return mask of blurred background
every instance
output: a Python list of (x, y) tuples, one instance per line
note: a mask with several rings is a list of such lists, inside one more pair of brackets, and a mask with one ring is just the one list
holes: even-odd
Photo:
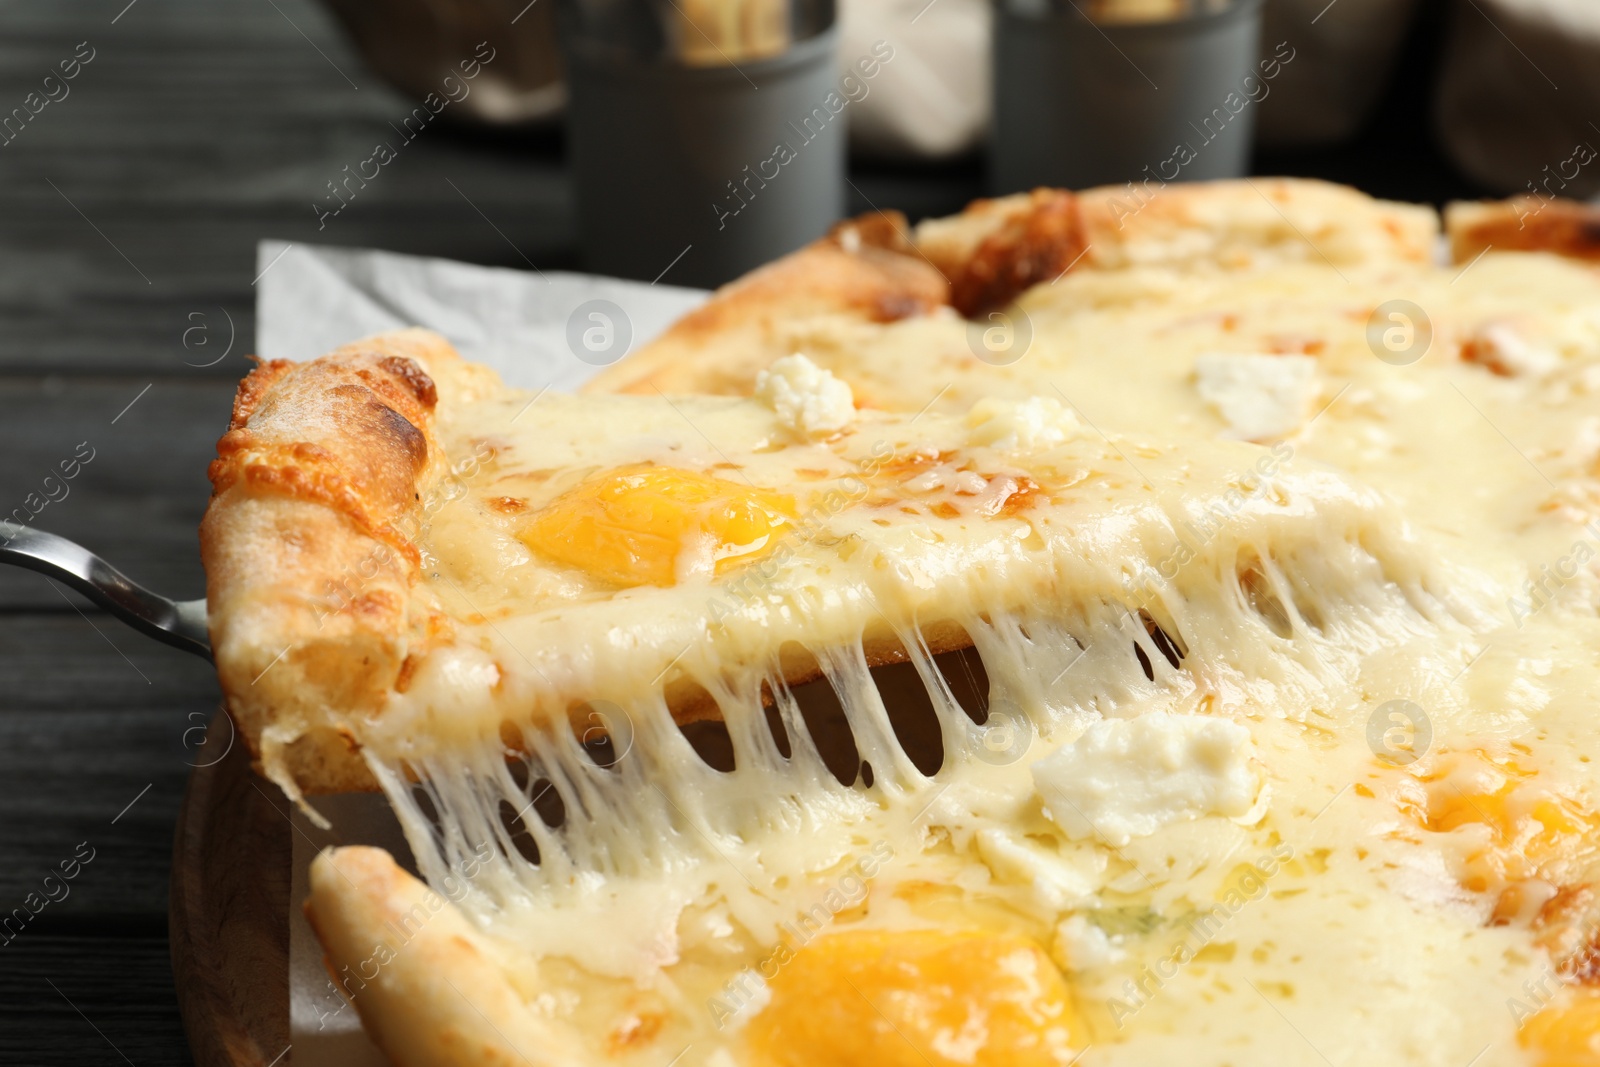
[[(1101, 154), (1082, 121), (1141, 89), (1189, 126), (1224, 102), (1183, 92), (1128, 42), (1126, 21), (1169, 19), (1180, 0), (841, 0), (837, 8), (770, 0), (578, 0), (326, 0), (147, 0), (59, 5), (23, 0), (6, 6), (0, 108), (25, 108), (0, 134), (0, 178), (15, 212), (0, 232), (13, 254), (7, 301), (21, 313), (0, 343), (4, 360), (80, 359), (105, 323), (51, 312), (86, 294), (139, 304), (138, 322), (118, 324), (119, 351), (171, 349), (172, 295), (213, 290), (248, 338), (254, 239), (264, 237), (430, 253), (515, 267), (588, 267), (652, 279), (667, 263), (608, 262), (620, 240), (583, 240), (591, 216), (625, 219), (633, 241), (653, 245), (677, 225), (660, 193), (690, 158), (727, 160), (695, 179), (721, 196), (693, 200), (694, 220), (716, 226), (719, 210), (738, 209), (752, 173), (774, 173), (774, 142), (796, 141), (801, 167), (822, 153), (792, 133), (832, 90), (846, 104), (824, 133), (839, 140), (840, 175), (791, 181), (786, 171), (718, 231), (726, 242), (743, 242), (764, 199), (808, 216), (787, 243), (820, 227), (819, 217), (898, 208), (912, 219), (957, 211), (973, 197), (1011, 190), (1050, 172), (995, 176), (995, 24), (1035, 18), (1087, 24), (1084, 14), (1106, 15), (1101, 27), (1079, 31), (1109, 64), (1100, 82), (1044, 85), (1031, 67), (1011, 94), (1011, 143), (1058, 141), (1068, 157)], [(1600, 168), (1571, 162), (1580, 143), (1600, 140), (1600, 6), (1580, 0), (1269, 0), (1228, 6), (1254, 9), (1259, 57), (1292, 55), (1269, 80), (1250, 55), (1212, 71), (1212, 84), (1258, 87), (1239, 119), (1245, 173), (1320, 176), (1388, 197), (1424, 201), (1530, 192), (1535, 184), (1582, 197), (1600, 190)], [(682, 87), (657, 79), (604, 101), (606, 67), (660, 67), (662, 57), (725, 83), (685, 103), (678, 127), (624, 118)], [(745, 92), (817, 35), (827, 35), (834, 65), (760, 116), (717, 111), (718, 99), (780, 97), (785, 85)], [(571, 54), (589, 74), (587, 124), (564, 130)], [(732, 276), (704, 258), (710, 239), (662, 280), (704, 286)], [(94, 57), (73, 80), (43, 84), (85, 41)], [(1110, 167), (1057, 168), (1064, 175), (1117, 183), (1140, 176)], [(738, 19), (777, 22), (772, 39), (742, 38)], [(739, 263), (764, 261), (784, 249), (754, 237)], [(657, 37), (640, 42), (635, 23), (654, 22)], [(1064, 127), (1047, 103), (1081, 118)]]
[[(400, 251), (526, 271), (597, 270), (678, 286), (713, 286), (816, 236), (842, 215), (900, 211), (912, 222), (1042, 181), (1074, 185), (1255, 174), (1325, 177), (1384, 197), (1430, 202), (1487, 196), (1594, 196), (1600, 176), (1600, 4), (1588, 0), (898, 0), (614, 0), (9, 0), (0, 12), (0, 514), (25, 505), (37, 525), (95, 547), (138, 580), (177, 598), (203, 594), (194, 533), (209, 492), (204, 473), (254, 343), (259, 241)], [(168, 957), (167, 893), (175, 814), (218, 695), (209, 666), (126, 633), (40, 576), (0, 568), (0, 915), (38, 898), (42, 877), (87, 848), (94, 856), (64, 895), (38, 907), (21, 934), (0, 933), (0, 1063), (189, 1063)], [(73, 463), (70, 485), (43, 479)]]

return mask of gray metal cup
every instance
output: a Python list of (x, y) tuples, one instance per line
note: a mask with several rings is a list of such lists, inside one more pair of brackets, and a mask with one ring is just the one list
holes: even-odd
[(840, 100), (836, 29), (829, 28), (773, 58), (730, 66), (692, 67), (664, 60), (643, 60), (569, 39), (566, 48), (569, 94), (567, 129), (584, 263), (588, 270), (624, 277), (706, 287), (717, 286), (823, 235), (843, 214), (847, 116), (829, 106)]
[(1262, 0), (1238, 0), (1223, 11), (1149, 23), (1096, 24), (1073, 2), (1029, 12), (1014, 0), (1001, 0), (996, 11), (994, 54), (995, 117), (991, 150), (991, 183), (999, 194), (1048, 185), (1073, 189), (1128, 182), (1220, 179), (1247, 175), (1257, 107), (1248, 79), (1261, 83), (1258, 67)]

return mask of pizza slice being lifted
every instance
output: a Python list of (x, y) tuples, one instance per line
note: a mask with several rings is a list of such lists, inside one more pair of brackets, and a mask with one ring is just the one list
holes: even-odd
[[(398, 1064), (1013, 1064), (1570, 1063), (1600, 1015), (1589, 981), (1600, 880), (1592, 704), (1600, 686), (1589, 527), (1598, 499), (1586, 413), (1600, 359), (1594, 275), (1547, 257), (1491, 254), (1464, 273), (1426, 265), (1432, 217), (1324, 188), (1176, 190), (1118, 226), (1059, 283), (1033, 277), (1062, 198), (1037, 193), (918, 230), (918, 249), (984, 303), (1016, 297), (1037, 330), (1028, 360), (998, 368), (967, 352), (960, 314), (887, 301), (839, 310), (838, 293), (799, 286), (788, 306), (756, 276), (696, 318), (704, 359), (618, 365), (644, 396), (521, 394), (421, 330), (380, 336), (304, 365), (264, 364), (245, 383), (212, 472), (216, 493), (203, 530), (215, 654), (229, 704), (262, 769), (293, 795), (381, 787), (401, 819), (426, 886), (375, 849), (335, 849), (316, 861), (310, 910), (334, 978)], [(1368, 322), (1387, 299), (1410, 299), (1433, 317), (1434, 345), (1409, 364), (1374, 350)], [(821, 283), (818, 255), (880, 273), (905, 267), (845, 234), (772, 269)], [(729, 396), (664, 397), (646, 379), (662, 371)]]
[[(1147, 630), (1118, 644), (1118, 657), (1172, 658), (1195, 607), (1176, 591), (1193, 556), (1268, 561), (1320, 542), (1331, 523), (1369, 555), (1380, 531), (1378, 496), (1325, 471), (1286, 466), (1293, 449), (1226, 443), (1181, 450), (1100, 437), (1054, 399), (980, 402), (961, 415), (857, 411), (848, 386), (799, 355), (775, 362), (751, 398), (579, 397), (512, 391), (423, 330), (373, 337), (307, 364), (266, 363), (247, 380), (212, 472), (215, 494), (202, 530), (216, 659), (227, 696), (262, 770), (293, 795), (371, 786), (374, 772), (414, 777), (433, 755), (500, 738), (587, 714), (590, 702), (650, 706), (680, 722), (723, 716), (725, 703), (771, 702), (774, 691), (825, 675), (837, 682), (871, 668), (971, 646), (1016, 658), (1014, 684), (1038, 704), (1048, 692), (1026, 657), (1060, 672), (1106, 626), (1118, 631), (1140, 614)], [(1032, 612), (1077, 614), (1080, 635), (1051, 643), (1031, 640), (1018, 620)], [(1339, 559), (1307, 586), (1328, 597), (1358, 581)], [(1420, 570), (1404, 580), (1420, 598)]]

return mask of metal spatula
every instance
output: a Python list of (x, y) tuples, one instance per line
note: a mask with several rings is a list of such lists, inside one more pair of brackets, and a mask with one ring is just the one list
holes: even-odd
[(97, 555), (66, 538), (0, 520), (0, 561), (36, 571), (62, 582), (92, 600), (131, 627), (155, 639), (208, 659), (212, 657), (206, 628), (206, 600), (175, 601), (156, 594), (135, 583)]

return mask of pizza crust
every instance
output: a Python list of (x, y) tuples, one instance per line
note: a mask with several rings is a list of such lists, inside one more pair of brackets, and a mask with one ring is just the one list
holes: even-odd
[[(932, 313), (949, 303), (949, 284), (934, 264), (916, 253), (904, 217), (892, 211), (842, 223), (829, 236), (727, 284), (705, 304), (681, 318), (658, 339), (591, 379), (582, 390), (589, 393), (681, 394), (691, 392), (737, 395), (746, 392), (756, 373), (786, 351), (774, 353), (772, 339), (782, 325), (798, 318), (827, 317), (877, 324)], [(692, 367), (698, 370), (692, 381), (685, 373)]]
[(324, 962), (330, 978), (357, 1009), (366, 1032), (396, 1067), (550, 1067), (581, 1064), (585, 1061), (537, 1018), (497, 963), (494, 949), (449, 900), (399, 868), (387, 852), (370, 846), (327, 849), (313, 861), (310, 871), (311, 894), (303, 908), (325, 952)]
[(419, 495), (444, 462), (432, 429), (441, 373), (466, 369), (442, 338), (415, 329), (372, 338), (308, 363), (263, 362), (241, 384), (230, 425), (209, 471), (214, 490), (200, 529), (201, 552), (207, 575), (208, 621), (213, 653), (227, 706), (251, 749), (257, 768), (298, 798), (301, 783), (315, 783), (321, 792), (375, 787), (349, 737), (316, 723), (330, 707), (357, 714), (379, 709), (404, 663), (408, 642), (425, 637), (431, 619), (415, 617), (412, 590), (418, 576), (418, 551), (410, 537), (420, 513)]
[(1579, 260), (1600, 263), (1600, 208), (1582, 202), (1558, 198), (1519, 197), (1502, 201), (1460, 202), (1449, 204), (1444, 215), (1453, 262), (1466, 263), (1492, 249), (1502, 251), (1544, 251)]
[(584, 392), (750, 395), (756, 374), (791, 350), (787, 340), (796, 326), (808, 322), (882, 323), (917, 316), (958, 313), (970, 318), (1007, 305), (1034, 285), (1049, 284), (1070, 271), (1156, 267), (1182, 271), (1250, 269), (1295, 262), (1425, 264), (1431, 261), (1439, 229), (1437, 214), (1429, 207), (1376, 200), (1345, 186), (1302, 179), (1249, 179), (1208, 183), (1107, 187), (1077, 193), (1047, 189), (975, 202), (957, 216), (923, 221), (910, 230), (899, 213), (876, 213), (843, 224), (827, 237), (728, 285), (658, 338), (588, 382)]

